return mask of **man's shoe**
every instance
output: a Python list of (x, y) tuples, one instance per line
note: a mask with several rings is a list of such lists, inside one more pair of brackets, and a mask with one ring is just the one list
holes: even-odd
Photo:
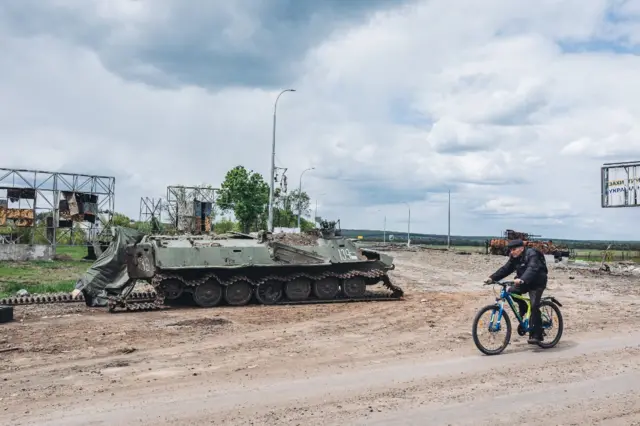
[(543, 340), (541, 337), (537, 336), (530, 336), (528, 340), (528, 344), (537, 344), (542, 342)]

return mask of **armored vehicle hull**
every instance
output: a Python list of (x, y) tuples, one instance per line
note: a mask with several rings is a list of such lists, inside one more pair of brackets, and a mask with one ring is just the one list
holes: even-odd
[[(143, 280), (150, 282), (156, 290), (156, 304), (170, 303), (188, 293), (196, 304), (202, 307), (213, 307), (221, 304), (244, 305), (255, 299), (258, 303), (269, 305), (275, 304), (321, 302), (344, 300), (367, 300), (373, 298), (401, 298), (404, 292), (390, 282), (388, 271), (394, 269), (393, 259), (385, 254), (356, 247), (352, 241), (335, 235), (319, 235), (311, 240), (311, 244), (286, 244), (263, 234), (258, 238), (243, 234), (235, 234), (224, 236), (145, 236), (140, 242), (127, 246), (125, 257), (130, 281)], [(372, 295), (366, 287), (381, 283), (392, 293)], [(112, 299), (111, 307), (126, 305), (126, 296)]]

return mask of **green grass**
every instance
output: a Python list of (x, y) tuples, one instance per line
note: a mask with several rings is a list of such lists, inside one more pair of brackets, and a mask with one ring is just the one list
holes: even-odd
[[(65, 250), (64, 254), (71, 256), (75, 260), (57, 261), (0, 262), (0, 298), (12, 296), (20, 289), (25, 289), (32, 294), (72, 291), (77, 280), (90, 266), (92, 262), (79, 260), (86, 254), (86, 249), (80, 250), (76, 247), (66, 247), (63, 249), (76, 249), (74, 250)], [(57, 253), (58, 255), (63, 254), (59, 247)]]
[[(611, 258), (604, 261), (632, 261), (640, 263), (640, 252), (636, 251), (614, 250), (610, 250)], [(594, 262), (598, 262), (602, 261), (603, 254), (603, 250), (576, 249), (575, 251), (576, 255), (575, 259)]]
[(87, 250), (86, 246), (56, 246), (56, 255), (60, 256), (61, 255), (65, 255), (70, 256), (74, 260), (80, 260), (87, 255)]
[[(483, 254), (487, 251), (486, 250), (484, 246), (480, 247), (481, 246), (457, 246), (451, 245), (451, 250), (461, 252), (479, 253)], [(435, 249), (446, 249), (446, 246), (432, 245), (434, 246), (428, 245), (427, 247)]]

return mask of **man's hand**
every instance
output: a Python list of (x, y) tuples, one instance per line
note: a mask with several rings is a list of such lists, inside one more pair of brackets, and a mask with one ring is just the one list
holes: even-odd
[(484, 280), (485, 285), (486, 284), (490, 284), (494, 282), (492, 278), (488, 278)]
[(507, 288), (507, 292), (511, 293), (514, 292), (518, 292), (520, 287), (520, 285), (524, 283), (524, 281), (520, 279), (515, 279), (514, 281), (514, 285)]

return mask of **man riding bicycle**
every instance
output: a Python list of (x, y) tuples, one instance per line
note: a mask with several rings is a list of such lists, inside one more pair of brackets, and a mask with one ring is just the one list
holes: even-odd
[[(506, 245), (509, 252), (509, 259), (507, 263), (500, 268), (484, 282), (488, 284), (503, 279), (515, 271), (516, 272), (515, 287), (509, 287), (508, 291), (513, 293), (520, 294), (528, 291), (531, 302), (531, 320), (532, 329), (528, 341), (529, 344), (536, 344), (543, 341), (541, 312), (539, 308), (542, 294), (546, 288), (548, 271), (544, 255), (536, 249), (529, 247), (525, 247), (523, 240), (513, 240)], [(519, 303), (521, 317), (525, 314), (525, 307)]]

